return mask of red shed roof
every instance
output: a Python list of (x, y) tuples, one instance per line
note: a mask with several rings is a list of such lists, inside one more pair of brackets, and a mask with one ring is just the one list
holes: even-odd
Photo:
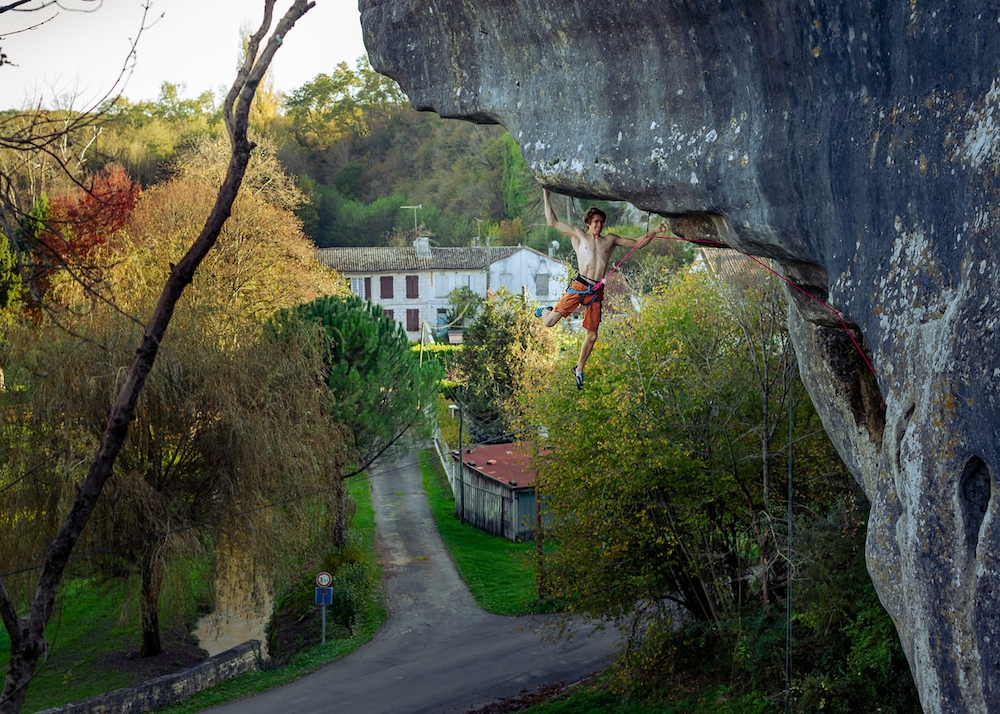
[[(532, 467), (533, 459), (528, 454), (523, 444), (516, 443), (477, 446), (463, 449), (462, 457), (465, 465), (481, 473), (510, 487), (518, 489), (533, 487), (536, 474)], [(452, 459), (458, 459), (457, 451), (451, 451)]]

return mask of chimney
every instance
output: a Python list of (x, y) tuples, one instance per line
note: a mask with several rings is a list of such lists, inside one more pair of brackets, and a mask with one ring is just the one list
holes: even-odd
[(413, 245), (416, 252), (416, 256), (419, 258), (427, 259), (431, 257), (431, 253), (429, 243), (429, 237), (423, 236), (425, 237), (417, 237), (414, 242)]
[(549, 245), (548, 252), (549, 257), (554, 257), (554, 253), (556, 249), (560, 246), (558, 241), (553, 240)]

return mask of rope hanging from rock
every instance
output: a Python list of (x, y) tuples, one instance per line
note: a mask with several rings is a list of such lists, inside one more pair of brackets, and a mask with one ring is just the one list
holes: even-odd
[[(875, 370), (871, 362), (865, 354), (863, 349), (840, 312), (830, 305), (807, 291), (784, 275), (768, 265), (755, 256), (748, 254), (743, 254), (750, 259), (779, 278), (787, 284), (813, 301), (828, 310), (835, 316), (870, 372), (877, 378)], [(687, 238), (675, 235), (660, 235), (656, 237), (668, 240), (675, 240), (708, 247), (732, 249), (726, 244), (716, 240)], [(611, 269), (603, 279), (593, 287), (594, 290), (603, 285), (607, 279), (635, 250), (639, 245), (638, 241), (629, 253)]]

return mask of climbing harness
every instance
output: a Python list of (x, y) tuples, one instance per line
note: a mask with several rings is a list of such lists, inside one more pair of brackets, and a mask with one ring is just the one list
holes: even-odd
[[(581, 306), (585, 308), (589, 307), (592, 303), (597, 302), (598, 304), (602, 303), (602, 298), (598, 295), (598, 291), (603, 287), (604, 281), (602, 280), (596, 283), (588, 284), (587, 279), (579, 274), (566, 289), (567, 292), (582, 296), (580, 302)], [(589, 286), (584, 290), (577, 290), (573, 288), (573, 283), (578, 281)], [(588, 301), (585, 297), (589, 295), (591, 296)]]

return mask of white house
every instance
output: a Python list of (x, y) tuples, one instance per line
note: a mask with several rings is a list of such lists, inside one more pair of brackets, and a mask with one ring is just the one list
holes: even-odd
[(339, 248), (320, 249), (316, 254), (320, 263), (336, 270), (349, 279), (354, 293), (383, 307), (386, 314), (402, 324), (411, 340), (419, 341), (422, 323), (435, 329), (446, 324), (445, 316), (450, 308), (449, 293), (457, 288), (467, 287), (481, 297), (502, 287), (515, 294), (525, 290), (531, 299), (551, 304), (561, 295), (569, 280), (569, 268), (562, 262), (530, 248), (519, 246), (440, 248), (430, 246), (428, 238), (422, 237), (414, 241), (413, 247)]

